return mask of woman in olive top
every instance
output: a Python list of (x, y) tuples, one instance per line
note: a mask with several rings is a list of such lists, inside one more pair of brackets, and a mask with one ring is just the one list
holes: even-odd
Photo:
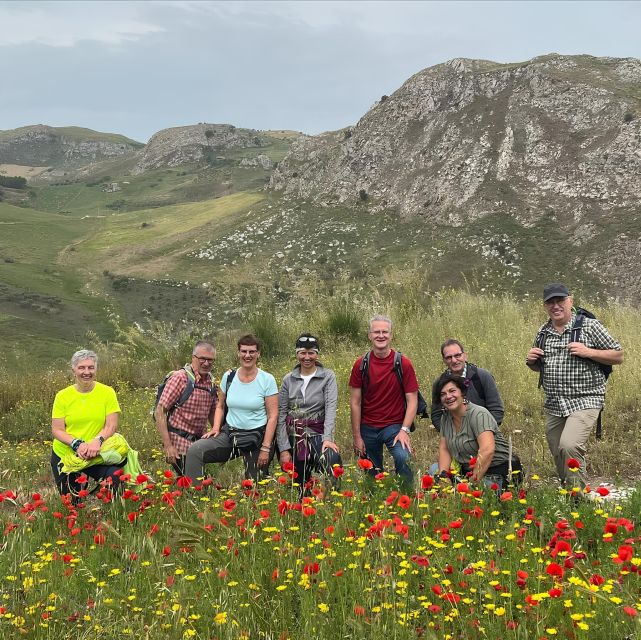
[[(496, 421), (486, 408), (468, 402), (465, 398), (466, 389), (465, 380), (461, 377), (447, 372), (435, 383), (433, 400), (438, 398), (444, 410), (441, 421), (438, 467), (441, 476), (449, 475), (450, 466), (453, 458), (460, 464), (462, 473), (469, 476), (474, 483), (484, 481), (488, 486), (496, 485), (499, 489), (505, 487), (512, 478), (508, 478), (510, 466), (510, 452), (508, 442), (498, 428)], [(521, 469), (520, 462), (515, 455), (511, 465), (513, 471)]]
[[(98, 456), (103, 442), (117, 431), (120, 408), (114, 389), (96, 381), (97, 357), (93, 351), (81, 350), (72, 355), (71, 366), (75, 380), (74, 384), (58, 392), (55, 398), (52, 411), (52, 424), (53, 446), (51, 465), (55, 483), (61, 495), (71, 493), (76, 494), (83, 488), (77, 481), (79, 473), (66, 474), (61, 471), (61, 457), (74, 454), (83, 460), (88, 461)], [(117, 472), (127, 461), (119, 465), (99, 464), (86, 466), (82, 473), (98, 481), (111, 478), (113, 493), (119, 484)]]

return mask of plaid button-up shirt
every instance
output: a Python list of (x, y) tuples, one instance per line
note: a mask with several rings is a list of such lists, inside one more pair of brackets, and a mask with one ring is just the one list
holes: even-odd
[[(180, 407), (171, 410), (179, 399), (187, 384), (187, 374), (183, 368), (168, 379), (159, 402), (170, 414), (168, 421), (173, 427), (183, 430), (200, 438), (205, 431), (209, 420), (213, 421), (213, 417), (217, 400), (216, 394), (211, 394), (207, 389), (215, 389), (215, 384), (210, 374), (205, 379), (195, 372), (195, 387), (193, 392), (186, 402)], [(170, 431), (169, 436), (179, 455), (185, 455), (192, 442)]]
[[(571, 340), (571, 330), (576, 317), (574, 313), (562, 333), (557, 332), (549, 321), (540, 328), (539, 332), (545, 332), (543, 388), (545, 393), (544, 409), (550, 414), (564, 418), (576, 411), (593, 408), (600, 409), (604, 404), (606, 380), (598, 364), (592, 360), (572, 355), (567, 347)], [(622, 350), (621, 346), (596, 319), (585, 318), (581, 330), (580, 341), (590, 348), (602, 350)]]

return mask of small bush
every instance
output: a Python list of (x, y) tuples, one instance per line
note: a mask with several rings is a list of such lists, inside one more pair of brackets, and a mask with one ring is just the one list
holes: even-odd
[(364, 327), (361, 321), (360, 315), (356, 309), (347, 305), (336, 304), (328, 310), (326, 320), (326, 325), (325, 329), (326, 333), (336, 339), (347, 339), (352, 341), (356, 341), (364, 335)]
[(262, 342), (261, 351), (262, 355), (269, 358), (273, 358), (285, 355), (290, 352), (292, 347), (290, 338), (283, 327), (283, 323), (279, 321), (273, 310), (266, 310), (250, 316), (250, 331)]

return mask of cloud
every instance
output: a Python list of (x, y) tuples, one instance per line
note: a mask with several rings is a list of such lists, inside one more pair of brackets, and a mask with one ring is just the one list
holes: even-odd
[(145, 5), (141, 3), (101, 2), (18, 2), (0, 5), (0, 46), (32, 45), (37, 44), (55, 47), (72, 47), (83, 41), (93, 41), (111, 45), (115, 45), (138, 40), (149, 35), (165, 31), (164, 27), (151, 21), (143, 12)]

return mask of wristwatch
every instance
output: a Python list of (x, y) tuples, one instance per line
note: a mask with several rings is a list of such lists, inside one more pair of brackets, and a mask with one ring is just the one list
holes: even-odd
[(401, 430), (408, 434), (408, 436), (411, 432), (410, 428), (409, 428), (405, 426), (401, 426)]
[(102, 446), (103, 442), (104, 444), (105, 439), (102, 435), (98, 435), (97, 438)]

